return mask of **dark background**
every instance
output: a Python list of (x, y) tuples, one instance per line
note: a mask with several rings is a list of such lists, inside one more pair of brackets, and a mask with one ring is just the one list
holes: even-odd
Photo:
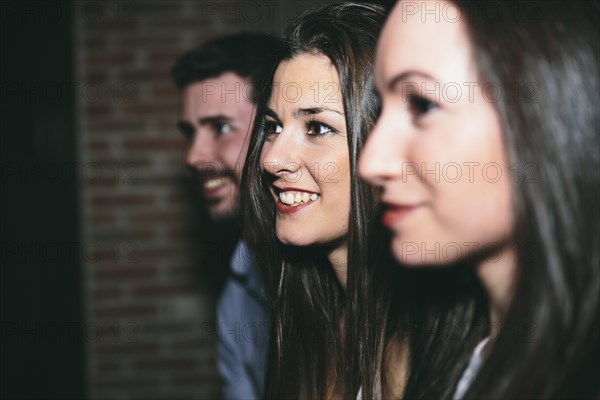
[[(1, 26), (1, 75), (2, 81), (0, 135), (2, 156), (1, 193), (3, 215), (0, 230), (1, 251), (0, 282), (1, 305), (0, 358), (1, 366), (0, 397), (4, 399), (84, 398), (84, 371), (83, 342), (77, 339), (81, 330), (82, 305), (81, 266), (76, 251), (65, 252), (58, 262), (41, 257), (36, 247), (55, 242), (76, 244), (79, 240), (78, 189), (76, 179), (66, 179), (58, 186), (37, 177), (38, 171), (54, 163), (65, 165), (75, 162), (74, 98), (66, 96), (47, 103), (38, 97), (18, 94), (43, 82), (72, 80), (73, 53), (70, 44), (73, 32), (72, 20), (64, 19), (57, 23), (42, 18), (30, 24), (3, 14)], [(65, 14), (70, 6), (66, 2), (22, 1), (22, 7), (38, 10), (48, 6)], [(9, 4), (2, 2), (3, 12)]]

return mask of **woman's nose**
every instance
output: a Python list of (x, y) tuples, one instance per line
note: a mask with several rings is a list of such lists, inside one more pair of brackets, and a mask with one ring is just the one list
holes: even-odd
[(286, 174), (295, 174), (300, 169), (299, 144), (291, 130), (284, 130), (263, 144), (262, 168), (269, 173), (281, 177)]
[(400, 132), (396, 132), (399, 126), (391, 119), (382, 115), (369, 135), (360, 155), (358, 169), (361, 177), (372, 184), (380, 186), (387, 180), (398, 177), (402, 174), (402, 167), (405, 162), (404, 151), (406, 144)]

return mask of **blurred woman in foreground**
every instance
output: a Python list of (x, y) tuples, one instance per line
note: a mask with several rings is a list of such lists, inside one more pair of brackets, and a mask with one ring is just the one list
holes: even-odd
[(525, 3), (511, 0), (489, 2), (437, 1), (438, 19), (401, 1), (391, 13), (378, 44), (376, 60), (376, 86), (382, 98), (382, 112), (360, 158), (360, 173), (366, 180), (382, 188), (383, 223), (392, 233), (391, 248), (397, 260), (425, 290), (416, 294), (421, 328), (437, 330), (431, 335), (411, 335), (411, 370), (405, 394), (407, 398), (587, 398), (599, 396), (599, 298), (600, 288), (599, 149), (599, 27), (600, 7), (598, 1)]

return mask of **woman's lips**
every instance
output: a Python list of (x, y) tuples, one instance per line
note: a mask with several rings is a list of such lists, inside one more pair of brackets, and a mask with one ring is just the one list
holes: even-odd
[(282, 188), (274, 187), (274, 193), (276, 197), (276, 205), (277, 209), (280, 213), (287, 214), (296, 212), (312, 204), (320, 198), (319, 194), (314, 192), (296, 188), (288, 187)]
[(276, 206), (278, 211), (283, 214), (288, 214), (300, 211), (300, 210), (309, 206), (315, 202), (316, 201), (310, 201), (307, 203), (300, 204), (295, 206), (282, 203), (280, 199), (277, 199)]
[(391, 229), (401, 221), (405, 220), (417, 210), (422, 206), (420, 204), (412, 205), (400, 205), (384, 204), (384, 211), (382, 215), (382, 223), (387, 227)]

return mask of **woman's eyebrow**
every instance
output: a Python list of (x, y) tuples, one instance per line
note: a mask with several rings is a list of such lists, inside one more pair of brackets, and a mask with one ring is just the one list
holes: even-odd
[(344, 115), (343, 112), (330, 108), (326, 107), (313, 107), (309, 108), (300, 108), (294, 111), (294, 117), (297, 118), (309, 115), (313, 115), (328, 111), (336, 113), (342, 116)]
[(275, 111), (270, 108), (267, 107), (264, 112), (264, 115), (267, 116), (268, 116), (278, 121), (280, 120), (280, 119)]
[(396, 90), (398, 85), (403, 82), (414, 76), (424, 78), (431, 81), (437, 81), (429, 74), (417, 71), (408, 71), (399, 74), (390, 79), (385, 86), (387, 90), (392, 92)]

